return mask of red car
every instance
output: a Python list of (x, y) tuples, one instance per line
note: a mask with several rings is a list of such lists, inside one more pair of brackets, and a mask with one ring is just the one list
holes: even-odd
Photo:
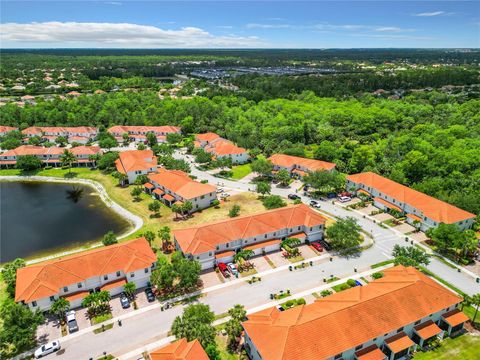
[(230, 273), (226, 264), (224, 263), (219, 263), (218, 266), (218, 268), (224, 277), (226, 278), (230, 277)]
[(316, 250), (320, 252), (323, 252), (323, 248), (321, 244), (318, 242), (314, 242), (310, 244), (312, 245), (311, 246)]

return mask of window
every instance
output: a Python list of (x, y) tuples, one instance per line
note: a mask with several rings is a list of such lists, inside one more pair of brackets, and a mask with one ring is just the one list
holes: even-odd
[(149, 271), (148, 267), (147, 269), (146, 267), (144, 270), (145, 273), (148, 273)]
[(37, 306), (37, 302), (35, 301), (33, 301), (32, 304), (33, 307), (36, 307)]
[(355, 347), (355, 351), (362, 349), (363, 345), (358, 345), (360, 346)]
[(51, 302), (55, 301), (55, 297), (54, 296), (50, 296), (50, 300)]
[(219, 246), (216, 246), (216, 250), (219, 250)]
[(195, 258), (198, 260), (201, 258), (198, 256)]
[(132, 278), (136, 275), (133, 273), (134, 272), (130, 273), (130, 277), (132, 277)]
[(401, 332), (403, 329), (403, 327), (402, 327), (398, 329), (397, 328), (397, 333)]
[(229, 246), (228, 242), (226, 245), (226, 248), (230, 247)]
[(422, 321), (420, 320), (419, 320), (414, 323), (416, 325), (417, 325)]
[(265, 234), (264, 236), (265, 240), (267, 238), (267, 234)]
[(82, 288), (82, 283), (78, 283), (77, 286), (78, 288)]
[(116, 274), (117, 277), (121, 276), (120, 275), (120, 271), (117, 271)]
[[(108, 280), (108, 275), (104, 275), (103, 279), (104, 277), (104, 280)], [(117, 271), (117, 275), (118, 277), (118, 273)]]
[(313, 227), (310, 227), (310, 231), (314, 230), (313, 229)]
[(298, 230), (302, 229), (300, 228), (302, 227), (298, 226)]
[(204, 199), (206, 197), (203, 195), (199, 198)]
[(68, 287), (64, 287), (63, 290), (64, 292), (68, 292)]
[(340, 359), (342, 356), (341, 352), (340, 354), (335, 355), (334, 359)]
[(212, 252), (209, 252), (209, 256), (212, 256)]

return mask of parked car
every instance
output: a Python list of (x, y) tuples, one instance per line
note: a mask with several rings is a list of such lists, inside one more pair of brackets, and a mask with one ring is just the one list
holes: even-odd
[(78, 325), (76, 319), (75, 311), (73, 310), (71, 310), (66, 312), (66, 321), (68, 329), (70, 333), (77, 331), (79, 330)]
[(237, 276), (238, 274), (238, 270), (236, 265), (232, 263), (228, 263), (227, 265), (228, 269), (232, 274), (232, 275)]
[(318, 203), (318, 202), (314, 200), (312, 200), (309, 202), (310, 206), (314, 207), (319, 204)]
[(277, 305), (276, 308), (281, 312), (286, 310), (280, 305)]
[(226, 264), (222, 263), (219, 263), (218, 266), (218, 271), (219, 269), (223, 276), (223, 277), (228, 278), (230, 277), (230, 273), (228, 272), (228, 268)]
[(340, 196), (342, 197), (339, 197), (339, 201), (343, 203), (346, 202), (351, 201), (351, 197), (344, 196)]
[(361, 282), (357, 280), (355, 280), (355, 284), (357, 284), (354, 286), (363, 286)]
[(224, 191), (224, 189), (222, 188), (218, 188), (216, 192), (219, 193), (223, 193)]
[(226, 198), (230, 196), (230, 194), (228, 193), (222, 193), (221, 196), (221, 198)]
[(319, 242), (323, 247), (325, 250), (330, 251), (331, 249), (331, 245), (327, 242), (324, 240), (320, 240)]
[(311, 245), (314, 249), (320, 252), (323, 252), (323, 246), (318, 242), (312, 242)]
[(130, 307), (130, 301), (126, 295), (125, 293), (121, 293), (120, 297), (121, 307), (125, 309)]
[(146, 297), (148, 302), (152, 302), (155, 301), (156, 298), (151, 288), (149, 287), (148, 286), (145, 290)]
[(37, 349), (34, 353), (34, 357), (37, 359), (57, 351), (61, 349), (61, 346), (59, 340), (55, 340), (53, 341), (43, 345)]
[(288, 195), (287, 197), (292, 200), (295, 200), (300, 199), (300, 196), (299, 196), (295, 194), (288, 194)]

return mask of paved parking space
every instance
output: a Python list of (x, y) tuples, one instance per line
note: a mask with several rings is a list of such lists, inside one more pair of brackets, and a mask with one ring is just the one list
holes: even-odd
[(271, 267), (263, 256), (256, 256), (258, 257), (251, 258), (249, 261), (254, 264), (255, 268), (256, 269), (258, 273), (272, 269), (272, 267)]
[(360, 208), (357, 210), (364, 214), (369, 215), (372, 211), (376, 211), (380, 210), (376, 207), (370, 204), (366, 207), (364, 208)]
[(291, 264), (289, 260), (285, 259), (282, 255), (282, 251), (275, 251), (277, 252), (268, 253), (267, 255), (268, 257), (275, 265), (277, 267), (284, 265)]
[(85, 328), (91, 326), (90, 320), (89, 320), (87, 312), (88, 309), (86, 308), (81, 308), (77, 310), (76, 311), (76, 317), (78, 326), (80, 330)]
[(61, 337), (61, 329), (60, 324), (57, 320), (52, 317), (47, 316), (44, 323), (37, 327), (37, 338), (40, 344), (43, 344), (52, 341)]
[(404, 223), (400, 225), (395, 227), (395, 229), (399, 231), (404, 234), (409, 233), (416, 230), (415, 227), (407, 223)]
[(395, 218), (393, 216), (387, 213), (381, 213), (373, 216), (372, 217), (378, 221), (382, 222), (385, 221)]
[(120, 295), (115, 295), (117, 296), (112, 297), (112, 300), (110, 301), (110, 305), (113, 318), (114, 317), (133, 311), (133, 304), (131, 304), (129, 308), (125, 309), (122, 308), (120, 301)]
[[(214, 270), (210, 270), (212, 271), (205, 272), (200, 275), (200, 277), (203, 282), (203, 287), (206, 288), (217, 285), (222, 283), (223, 282), (219, 279), (219, 275), (223, 277), (223, 275), (219, 274), (217, 274)], [(226, 280), (228, 279), (223, 279)]]
[(418, 233), (413, 233), (408, 236), (415, 240), (421, 242), (426, 240), (429, 238), (424, 234), (426, 233), (420, 232), (416, 232)]
[(310, 246), (311, 245), (303, 244), (299, 246), (298, 247), (304, 259), (309, 259), (318, 256), (315, 252)]

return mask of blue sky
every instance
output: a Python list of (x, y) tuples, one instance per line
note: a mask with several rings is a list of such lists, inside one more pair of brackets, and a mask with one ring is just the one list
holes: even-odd
[(431, 48), (448, 47), (480, 47), (480, 1), (318, 1), (303, 2), (283, 1), (178, 1), (174, 2), (156, 1), (34, 1), (28, 2), (3, 0), (1, 6), (0, 41), (3, 48), (23, 47), (34, 48), (56, 47), (179, 48), (263, 47), (268, 48), (340, 48), (413, 47)]

